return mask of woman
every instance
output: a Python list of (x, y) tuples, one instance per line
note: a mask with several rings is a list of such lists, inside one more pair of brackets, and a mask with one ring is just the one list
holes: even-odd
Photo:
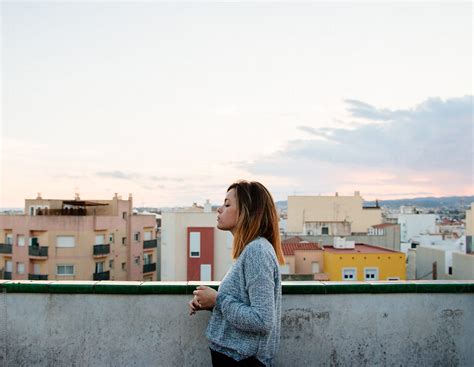
[(271, 195), (263, 185), (257, 182), (239, 181), (228, 188), (224, 204), (218, 209), (217, 226), (220, 230), (230, 230), (234, 236), (232, 254), (235, 261), (221, 283), (218, 292), (206, 286), (199, 286), (193, 293), (195, 297), (189, 303), (190, 315), (200, 310), (212, 310), (206, 334), (209, 341), (213, 366), (271, 366), (278, 347), (280, 337), (281, 295), (281, 277), (278, 264), (285, 264), (280, 240), (277, 211)]

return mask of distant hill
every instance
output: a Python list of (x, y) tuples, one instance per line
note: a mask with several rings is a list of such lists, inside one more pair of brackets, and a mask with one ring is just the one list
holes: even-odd
[[(464, 208), (470, 205), (470, 203), (474, 202), (474, 196), (452, 196), (448, 197), (427, 197), (406, 199), (388, 200), (378, 200), (380, 206), (390, 208), (398, 208), (403, 205), (413, 205), (417, 207), (424, 208), (439, 208), (443, 207), (448, 208)], [(287, 201), (277, 201), (276, 204), (278, 208), (283, 209), (287, 209)], [(375, 206), (375, 201), (365, 201), (363, 206)]]

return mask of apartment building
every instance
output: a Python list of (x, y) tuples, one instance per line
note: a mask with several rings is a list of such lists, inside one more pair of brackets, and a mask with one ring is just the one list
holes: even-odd
[(377, 205), (373, 207), (364, 207), (363, 203), (363, 199), (357, 190), (353, 196), (341, 196), (337, 194), (334, 196), (288, 196), (288, 210), (287, 231), (290, 233), (308, 235), (319, 235), (346, 236), (356, 233), (367, 233), (368, 228), (373, 225), (382, 223), (382, 209)]
[(404, 253), (381, 247), (364, 244), (357, 244), (353, 241), (347, 241), (344, 239), (334, 242), (334, 246), (324, 246), (324, 270), (331, 281), (353, 281), (406, 280), (406, 260)]
[(73, 200), (51, 199), (43, 199), (39, 193), (37, 199), (25, 199), (24, 215), (0, 216), (0, 248), (0, 275), (4, 279), (29, 280), (156, 280), (157, 247), (156, 232), (156, 220), (154, 215), (134, 215), (132, 194), (126, 201), (116, 194), (112, 200), (81, 200), (78, 194)]
[(213, 211), (208, 201), (202, 208), (195, 204), (191, 207), (162, 213), (161, 242), (162, 263), (161, 274), (161, 280), (168, 281), (191, 281), (196, 280), (207, 281), (222, 280), (232, 264), (231, 254), (233, 238), (231, 232), (218, 230), (216, 226), (217, 213)]

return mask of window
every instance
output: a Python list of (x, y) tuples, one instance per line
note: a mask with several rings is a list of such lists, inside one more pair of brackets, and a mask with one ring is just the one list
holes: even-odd
[(19, 246), (24, 246), (25, 244), (25, 236), (21, 235), (18, 235), (17, 240), (18, 247)]
[(145, 231), (144, 234), (144, 240), (147, 241), (152, 240), (152, 231)]
[(135, 232), (133, 236), (133, 238), (135, 242), (139, 242), (140, 240), (140, 232)]
[(127, 216), (127, 212), (123, 212), (122, 215), (123, 219), (125, 219), (126, 221)]
[(452, 275), (452, 266), (449, 266), (448, 269), (448, 274), (451, 275)]
[(200, 257), (200, 242), (201, 236), (200, 232), (190, 232), (190, 257)]
[(104, 234), (100, 234), (95, 236), (95, 245), (104, 245), (105, 243), (105, 236)]
[(30, 206), (29, 209), (29, 214), (30, 216), (34, 216), (35, 214), (35, 208), (32, 206)]
[(11, 260), (7, 260), (6, 262), (5, 269), (6, 272), (12, 272), (12, 265), (13, 265)]
[(386, 279), (389, 281), (397, 281), (401, 279), (398, 277), (390, 277)]
[(9, 233), (10, 234), (6, 234), (5, 239), (7, 245), (12, 245), (13, 243), (13, 235)]
[(211, 281), (211, 277), (212, 269), (210, 264), (201, 264), (200, 269), (200, 280), (203, 281)]
[(114, 234), (112, 233), (110, 234), (109, 235), (109, 243), (112, 244), (114, 243)]
[(73, 236), (57, 236), (57, 241), (56, 246), (59, 247), (75, 247), (75, 237)]
[(37, 237), (30, 237), (29, 240), (29, 246), (39, 246), (38, 239)]
[(348, 281), (352, 281), (357, 279), (357, 270), (354, 268), (344, 268), (342, 271), (342, 279)]
[(377, 280), (379, 279), (378, 270), (378, 268), (365, 268), (364, 271), (364, 276), (366, 281), (370, 281)]
[(319, 273), (320, 271), (320, 269), (319, 262), (312, 262), (312, 273), (315, 274)]
[(24, 274), (25, 270), (25, 268), (24, 263), (20, 262), (17, 262), (17, 274)]
[(74, 265), (58, 265), (57, 268), (57, 275), (60, 276), (73, 276), (74, 274)]
[(123, 271), (126, 271), (126, 262), (122, 262), (121, 267)]
[(152, 254), (146, 254), (144, 257), (144, 265), (151, 264), (153, 263), (153, 258)]
[(126, 245), (126, 237), (122, 237), (122, 245)]
[(110, 260), (109, 261), (109, 268), (112, 269), (113, 269), (114, 265), (114, 260), (112, 259)]
[(134, 259), (134, 261), (136, 265), (140, 265), (140, 256), (135, 256)]
[(105, 263), (103, 261), (101, 262), (96, 262), (95, 267), (95, 273), (100, 273), (104, 272), (104, 267)]
[(34, 271), (33, 274), (41, 274), (40, 265), (41, 264), (35, 263), (34, 262), (33, 267)]
[(329, 233), (329, 228), (327, 227), (322, 227), (322, 235), (328, 235)]

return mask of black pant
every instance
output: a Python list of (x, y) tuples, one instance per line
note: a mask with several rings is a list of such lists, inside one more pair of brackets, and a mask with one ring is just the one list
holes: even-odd
[(236, 366), (243, 367), (265, 367), (264, 364), (259, 361), (254, 357), (250, 357), (240, 361), (237, 361), (229, 357), (224, 354), (211, 350), (212, 364), (213, 367), (232, 367)]

